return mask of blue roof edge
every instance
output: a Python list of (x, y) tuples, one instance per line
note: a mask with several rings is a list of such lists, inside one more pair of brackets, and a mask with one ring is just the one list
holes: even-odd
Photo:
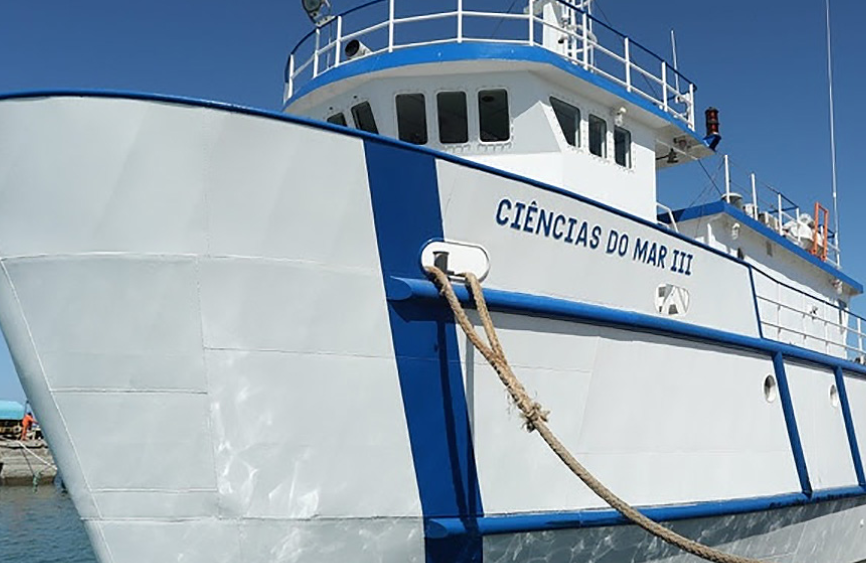
[[(741, 223), (813, 265), (838, 279), (859, 293), (863, 293), (864, 287), (861, 283), (842, 272), (839, 268), (819, 259), (813, 255), (747, 214), (738, 208), (724, 201), (718, 201), (672, 211), (673, 219), (678, 222), (719, 214), (727, 214)], [(658, 215), (659, 221), (669, 224), (671, 219), (668, 213)]]
[(301, 86), (283, 106), (284, 110), (292, 103), (316, 90), (333, 83), (353, 77), (379, 71), (413, 65), (474, 60), (499, 60), (531, 62), (550, 65), (602, 89), (670, 123), (704, 145), (705, 140), (684, 123), (645, 99), (631, 92), (607, 78), (587, 71), (579, 65), (538, 46), (486, 43), (454, 43), (413, 47), (390, 52), (378, 53), (344, 63), (328, 70)]

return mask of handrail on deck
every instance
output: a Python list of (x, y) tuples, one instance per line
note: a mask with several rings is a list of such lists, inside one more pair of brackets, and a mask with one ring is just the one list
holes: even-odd
[[(835, 303), (821, 296), (809, 293), (779, 280), (758, 268), (752, 267), (753, 271), (769, 281), (775, 289), (775, 297), (756, 289), (756, 299), (768, 307), (758, 307), (759, 320), (762, 326), (771, 330), (764, 330), (764, 336), (779, 341), (784, 341), (788, 335), (795, 334), (799, 344), (806, 348), (814, 349), (832, 355), (838, 355), (862, 363), (866, 357), (866, 319), (854, 313), (839, 303)], [(787, 299), (783, 298), (783, 293), (787, 295)]]
[[(465, 4), (471, 0), (455, 0), (423, 4), (426, 13), (397, 17), (397, 8), (409, 5), (409, 0), (371, 0), (323, 20), (293, 47), (286, 63), (284, 102), (288, 102), (302, 87), (328, 71), (363, 57), (410, 47), (447, 43), (480, 42), (498, 42), (539, 47), (555, 53), (586, 71), (601, 76), (654, 105), (691, 130), (695, 129), (695, 85), (664, 59), (567, 0), (524, 0), (503, 11), (481, 11), (465, 10)], [(409, 41), (399, 38), (398, 29), (436, 19), (438, 28), (425, 30), (433, 37), (418, 41)], [(363, 41), (370, 52), (348, 61), (342, 52), (346, 43), (353, 39)], [(558, 5), (561, 16), (555, 22), (536, 15), (537, 10), (549, 4)], [(482, 20), (496, 23), (493, 33), (473, 31), (472, 24)], [(526, 25), (502, 26), (504, 21), (524, 21)], [(556, 34), (557, 41), (550, 41), (550, 34)], [(455, 25), (445, 24), (442, 20), (452, 20)], [(372, 13), (387, 8), (385, 13)]]
[[(673, 210), (669, 207), (659, 202), (656, 202), (657, 210), (661, 210), (668, 220), (666, 221), (658, 220), (657, 224), (661, 226), (669, 229), (675, 232), (679, 232), (679, 230), (675, 217)], [(660, 217), (663, 214), (659, 214)]]
[[(722, 160), (725, 175), (724, 186), (724, 199), (729, 203), (737, 203), (744, 213), (780, 235), (814, 254), (819, 250), (821, 260), (841, 269), (841, 250), (836, 240), (836, 233), (830, 228), (823, 229), (819, 237), (814, 230), (814, 225), (808, 227), (808, 240), (804, 240), (805, 231), (799, 233), (800, 222), (807, 216), (799, 205), (773, 186), (758, 181), (755, 173), (749, 173), (749, 186), (739, 186), (732, 180), (731, 161), (728, 155), (724, 155)], [(817, 225), (818, 217), (810, 217)], [(738, 187), (744, 194), (733, 190)], [(816, 202), (816, 212), (821, 205)], [(803, 246), (804, 241), (809, 246)]]

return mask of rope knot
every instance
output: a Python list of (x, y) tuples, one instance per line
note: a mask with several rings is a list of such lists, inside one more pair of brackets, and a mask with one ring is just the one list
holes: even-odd
[(524, 420), (524, 428), (529, 432), (537, 431), (560, 460), (598, 496), (633, 523), (666, 542), (700, 558), (717, 563), (763, 563), (757, 560), (724, 553), (682, 536), (652, 520), (631, 506), (608, 489), (581, 465), (545, 424), (548, 419), (549, 411), (544, 410), (539, 402), (532, 400), (509, 366), (497, 336), (478, 280), (471, 272), (462, 275), (470, 289), (489, 343), (484, 343), (472, 325), (455, 293), (450, 281), (445, 272), (434, 266), (428, 266), (426, 270), (447, 300), (456, 320), (472, 343), (496, 371), (507, 390), (514, 404), (519, 409)]
[(538, 402), (533, 401), (528, 406), (520, 409), (524, 422), (523, 426), (526, 431), (530, 433), (537, 430), (538, 422), (548, 423), (548, 417), (551, 411), (543, 409), (542, 405)]

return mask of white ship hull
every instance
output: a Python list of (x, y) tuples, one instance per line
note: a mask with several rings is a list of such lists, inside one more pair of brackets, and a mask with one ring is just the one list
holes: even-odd
[[(685, 557), (625, 524), (561, 465), (538, 438), (525, 432), (492, 371), (467, 343), (420, 270), (419, 253), (429, 239), (457, 240), (484, 246), (492, 266), (485, 284), (507, 355), (528, 388), (551, 413), (551, 426), (582, 461), (617, 493), (693, 538), (751, 557), (834, 563), (866, 559), (860, 437), (866, 437), (866, 372), (851, 363), (762, 339), (749, 267), (691, 241), (575, 196), (395, 143), (277, 116), (176, 101), (71, 95), (8, 99), (0, 103), (0, 321), (18, 371), (101, 562), (430, 561), (645, 561)], [(670, 282), (691, 296), (687, 316), (663, 319), (654, 303), (658, 287)], [(518, 214), (520, 203), (551, 222), (550, 233)], [(763, 387), (768, 374), (779, 378), (778, 395), (768, 401)], [(635, 250), (641, 244), (657, 246), (655, 258)], [(827, 393), (833, 383), (841, 387), (841, 402)]]

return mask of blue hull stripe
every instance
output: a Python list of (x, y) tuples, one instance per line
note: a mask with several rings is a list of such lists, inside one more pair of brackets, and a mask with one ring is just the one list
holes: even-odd
[[(763, 339), (748, 337), (638, 313), (629, 312), (557, 299), (497, 290), (484, 290), (485, 297), (491, 310), (529, 313), (548, 317), (595, 322), (637, 330), (698, 339), (723, 345), (769, 352), (772, 356), (784, 416), (796, 469), (803, 494), (811, 495), (812, 491), (785, 370), (783, 353), (779, 348), (782, 344)], [(432, 282), (393, 278), (386, 281), (390, 300), (410, 301), (414, 298), (440, 299)], [(466, 301), (470, 296), (465, 288), (457, 287), (456, 292), (459, 299)], [(790, 347), (813, 361), (818, 354)]]
[[(305, 118), (217, 102), (134, 92), (65, 90), (0, 93), (0, 101), (60, 97), (126, 99), (200, 107), (296, 124), (360, 139), (365, 143), (381, 262), (389, 304), (392, 332), (422, 504), (427, 521), (434, 522), (433, 514), (451, 511), (474, 537), (483, 513), (478, 487), (456, 343), (453, 319), (428, 303), (399, 303), (413, 297), (423, 297), (420, 301), (440, 300), (434, 287), (422, 278), (416, 264), (424, 232), (429, 229), (428, 239), (442, 238), (442, 227), (435, 183), (435, 158), (565, 196), (642, 225), (677, 240), (751, 269), (748, 263), (647, 220), (555, 186), (422, 147)], [(849, 375), (866, 376), (866, 366), (782, 343), (687, 324), (640, 314), (560, 300), (494, 290), (488, 299), (492, 309), (579, 320), (695, 339), (744, 349), (759, 350), (822, 365), (843, 368)], [(422, 376), (434, 371), (428, 367), (415, 373), (411, 360), (426, 359), (438, 367), (440, 386), (434, 397), (444, 405), (446, 395), (454, 408), (430, 417), (439, 423), (438, 432), (426, 432), (424, 411), (433, 401), (418, 401), (421, 386), (433, 387)], [(419, 321), (437, 325), (435, 341), (431, 331), (425, 333), (429, 340), (420, 343), (408, 335)], [(451, 486), (442, 485), (446, 501), (436, 495), (443, 478), (435, 472), (444, 465), (451, 472)], [(860, 293), (864, 286), (835, 270), (829, 271)], [(432, 344), (438, 356), (429, 353), (416, 358), (409, 355), (416, 347), (421, 351)], [(394, 249), (408, 249), (408, 240), (415, 240), (414, 260)], [(429, 447), (447, 454), (447, 459), (424, 453)], [(402, 171), (391, 170), (395, 157), (406, 160), (398, 163)], [(425, 467), (418, 460), (432, 459), (433, 469)], [(422, 443), (427, 435), (434, 437), (430, 444)], [(433, 550), (428, 536), (428, 560)], [(469, 293), (457, 291), (463, 301)], [(428, 214), (422, 218), (417, 210), (424, 209)], [(475, 544), (480, 554), (480, 538)]]
[[(640, 507), (639, 511), (651, 519), (661, 522), (672, 522), (697, 518), (720, 517), (799, 506), (810, 505), (847, 499), (853, 502), (866, 503), (866, 494), (862, 487), (845, 487), (836, 489), (816, 491), (811, 497), (801, 493), (791, 493), (764, 497), (653, 507)], [(513, 534), (542, 531), (625, 525), (630, 523), (621, 515), (612, 509), (593, 509), (579, 511), (487, 516), (478, 520), (478, 532), (483, 536), (499, 534)], [(427, 536), (443, 537), (457, 536), (467, 533), (460, 521), (455, 519), (432, 519), (427, 522)]]
[(803, 495), (812, 496), (812, 490), (804, 453), (801, 442), (785, 367), (783, 354), (778, 352), (773, 355), (773, 363), (779, 391), (779, 395), (788, 432), (795, 464)]
[[(755, 351), (771, 356), (779, 352), (787, 357), (830, 368), (841, 367), (851, 376), (866, 378), (866, 366), (848, 360), (765, 338), (759, 338), (691, 324), (662, 317), (557, 298), (485, 288), (484, 295), (491, 310), (620, 327), (628, 330), (652, 333), (707, 342), (722, 346)], [(394, 277), (386, 280), (390, 300), (408, 300), (413, 299), (433, 301), (445, 306), (435, 286), (427, 280)], [(456, 286), (455, 290), (459, 300), (471, 306), (473, 302), (469, 293), (463, 286)]]
[[(758, 352), (772, 357), (779, 388), (779, 393), (797, 472), (803, 494), (811, 496), (812, 490), (798, 429), (784, 363), (786, 359), (794, 359), (834, 369), (853, 462), (859, 486), (866, 488), (866, 482), (842, 369), (852, 377), (866, 377), (866, 367), (847, 360), (763, 338), (756, 338), (689, 324), (635, 312), (625, 311), (560, 299), (485, 288), (484, 295), (491, 310), (611, 326), (674, 337), (698, 340), (722, 346)], [(386, 280), (389, 298), (396, 301), (436, 301), (441, 303), (441, 299), (434, 285), (428, 281), (395, 277)], [(468, 291), (463, 287), (455, 287), (458, 299), (467, 303), (471, 301)]]
[[(401, 302), (388, 299), (389, 318), (420, 499), (425, 519), (444, 518), (457, 520), (467, 532), (457, 537), (425, 538), (426, 558), (429, 563), (453, 563), (457, 561), (480, 561), (482, 544), (476, 521), (483, 513), (477, 475), (455, 324), (450, 311), (430, 302)], [(432, 156), (372, 141), (365, 141), (368, 174), (381, 267), (385, 279), (395, 275), (423, 279), (418, 259), (421, 249), (428, 240), (443, 237), (435, 160)]]
[(835, 379), (836, 383), (846, 429), (853, 462), (858, 482), (861, 487), (866, 487), (866, 477), (864, 474), (861, 457), (857, 440), (849, 401), (848, 399), (843, 370), (837, 366), (834, 370)]

